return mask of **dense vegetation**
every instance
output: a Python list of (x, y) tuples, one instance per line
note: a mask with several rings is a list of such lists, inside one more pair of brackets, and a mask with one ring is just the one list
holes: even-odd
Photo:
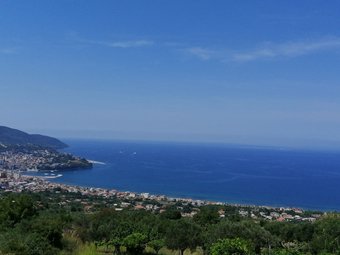
[(84, 211), (84, 206), (76, 201), (76, 197), (82, 195), (75, 193), (66, 194), (66, 199), (73, 201), (67, 206), (63, 206), (61, 194), (50, 192), (34, 194), (22, 194), (0, 193), (0, 254), (36, 255), (75, 254), (178, 254), (189, 253), (218, 255), (259, 254), (295, 255), (304, 254), (340, 254), (340, 216), (336, 214), (325, 215), (314, 223), (304, 222), (282, 222), (256, 221), (249, 218), (242, 218), (230, 208), (223, 208), (230, 211), (224, 219), (220, 218), (218, 212), (222, 206), (208, 206), (201, 208), (200, 212), (192, 218), (182, 218), (175, 207), (168, 208), (166, 212), (158, 214), (138, 210), (126, 209), (122, 211), (116, 211), (95, 198), (91, 198), (96, 205), (91, 212)]
[(52, 137), (35, 134), (31, 135), (26, 133), (19, 130), (13, 129), (8, 127), (0, 126), (0, 145), (2, 144), (7, 146), (8, 145), (32, 145), (50, 148), (57, 149), (61, 149), (67, 147), (67, 145), (57, 139)]

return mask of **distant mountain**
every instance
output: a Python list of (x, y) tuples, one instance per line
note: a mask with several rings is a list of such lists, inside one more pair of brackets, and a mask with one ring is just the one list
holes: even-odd
[(68, 146), (66, 144), (55, 138), (47, 136), (36, 134), (29, 134), (22, 131), (3, 126), (0, 126), (0, 144), (9, 145), (33, 145), (51, 148), (56, 149), (60, 149), (65, 148)]

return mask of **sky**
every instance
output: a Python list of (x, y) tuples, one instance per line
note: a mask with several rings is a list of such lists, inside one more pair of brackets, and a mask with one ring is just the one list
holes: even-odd
[(0, 124), (33, 133), (41, 133), (59, 137), (213, 142), (281, 146), (316, 147), (340, 147), (340, 2), (335, 0), (324, 1), (306, 0), (295, 1), (249, 0), (238, 1), (216, 0), (142, 0), (100, 0), (0, 0)]

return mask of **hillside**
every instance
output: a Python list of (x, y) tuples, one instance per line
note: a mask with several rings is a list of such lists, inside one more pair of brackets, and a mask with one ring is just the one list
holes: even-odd
[(51, 148), (56, 149), (60, 149), (65, 148), (68, 146), (66, 144), (55, 138), (47, 136), (36, 134), (29, 134), (19, 130), (3, 126), (0, 126), (0, 144), (9, 145), (33, 145)]

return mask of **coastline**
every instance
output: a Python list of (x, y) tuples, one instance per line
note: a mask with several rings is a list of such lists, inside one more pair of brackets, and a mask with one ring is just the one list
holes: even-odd
[(284, 210), (288, 211), (295, 210), (309, 211), (332, 212), (339, 212), (336, 210), (312, 209), (306, 208), (299, 206), (287, 206), (271, 205), (244, 203), (231, 202), (223, 201), (217, 201), (209, 199), (201, 199), (188, 196), (189, 197), (181, 196), (174, 196), (163, 194), (152, 194), (148, 192), (141, 192), (125, 190), (124, 191), (114, 188), (107, 188), (88, 186), (81, 185), (71, 184), (61, 182), (57, 182), (54, 180), (63, 176), (61, 173), (55, 176), (45, 176), (27, 175), (23, 174), (23, 176), (28, 177), (32, 177), (40, 179), (47, 182), (52, 183), (58, 187), (63, 188), (67, 188), (83, 190), (96, 190), (100, 193), (110, 193), (108, 194), (117, 193), (124, 194), (130, 198), (132, 198), (146, 195), (152, 198), (160, 198), (165, 199), (171, 201), (190, 202), (195, 203), (202, 205), (223, 205), (239, 207), (250, 208), (266, 208), (272, 210)]
[[(229, 147), (203, 146), (165, 143), (154, 144), (146, 141), (140, 143), (121, 141), (91, 141), (87, 140), (77, 141), (69, 140), (70, 147), (67, 152), (92, 160), (105, 162), (107, 165), (94, 164), (93, 169), (81, 171), (64, 171), (64, 176), (53, 181), (88, 187), (115, 188), (122, 190), (132, 190), (136, 192), (148, 192), (154, 194), (165, 194), (170, 197), (180, 197), (236, 204), (255, 205), (259, 206), (264, 205), (275, 207), (299, 207), (309, 210), (340, 211), (339, 182), (339, 172), (340, 162), (335, 155), (327, 153), (268, 150), (249, 149)], [(326, 161), (329, 166), (327, 171), (323, 171)], [(132, 152), (137, 152), (136, 156)]]
[(103, 162), (92, 160), (87, 159), (88, 162), (94, 164), (103, 165), (107, 165), (105, 164), (107, 163)]
[[(305, 211), (331, 212), (340, 212), (340, 209), (328, 208), (313, 208), (305, 206), (297, 205), (292, 206), (286, 205), (261, 204), (249, 203), (245, 203), (225, 201), (203, 198), (198, 198), (193, 195), (192, 196), (188, 195), (188, 196), (185, 195), (181, 196), (166, 194), (155, 193), (146, 191), (138, 191), (122, 190), (115, 188), (108, 188), (96, 186), (91, 186), (78, 184), (74, 184), (65, 182), (59, 182), (55, 180), (64, 176), (62, 174), (41, 176), (35, 174), (38, 172), (32, 172), (31, 171), (32, 175), (24, 175), (25, 171), (20, 173), (26, 177), (32, 177), (39, 178), (45, 181), (47, 181), (60, 186), (61, 187), (72, 187), (76, 189), (94, 190), (98, 190), (110, 192), (118, 192), (124, 194), (129, 194), (133, 197), (137, 196), (141, 194), (148, 194), (152, 197), (162, 197), (174, 201), (174, 200), (188, 202), (188, 201), (200, 203), (204, 204), (217, 205), (223, 205), (239, 207), (260, 208), (275, 209), (293, 210), (297, 209)], [(52, 173), (58, 172), (61, 173), (63, 170), (45, 170)], [(98, 165), (107, 165), (103, 162), (96, 161), (94, 162), (99, 162)]]
[[(224, 207), (233, 207), (241, 217), (249, 217), (255, 219), (261, 219), (271, 221), (306, 221), (313, 222), (322, 216), (324, 213), (320, 211), (306, 211), (300, 208), (263, 206), (253, 205), (235, 204), (188, 198), (184, 198), (172, 197), (164, 195), (158, 195), (147, 193), (141, 193), (126, 191), (121, 191), (114, 189), (108, 189), (88, 187), (58, 183), (54, 182), (42, 177), (23, 175), (17, 172), (1, 170), (0, 169), (0, 190), (7, 192), (12, 192), (19, 193), (27, 191), (35, 193), (48, 191), (56, 193), (65, 192), (80, 193), (81, 195), (88, 196), (101, 197), (109, 200), (114, 199), (120, 202), (110, 205), (118, 211), (128, 208), (136, 210), (150, 210), (154, 212), (161, 213), (169, 206), (175, 206), (179, 204), (191, 206), (198, 209), (191, 213), (181, 212), (182, 217), (193, 217), (201, 207), (211, 205)], [(7, 187), (1, 185), (7, 181)], [(159, 206), (153, 206), (156, 202)], [(7, 173), (5, 178), (3, 173)], [(220, 217), (224, 217), (222, 214)]]

